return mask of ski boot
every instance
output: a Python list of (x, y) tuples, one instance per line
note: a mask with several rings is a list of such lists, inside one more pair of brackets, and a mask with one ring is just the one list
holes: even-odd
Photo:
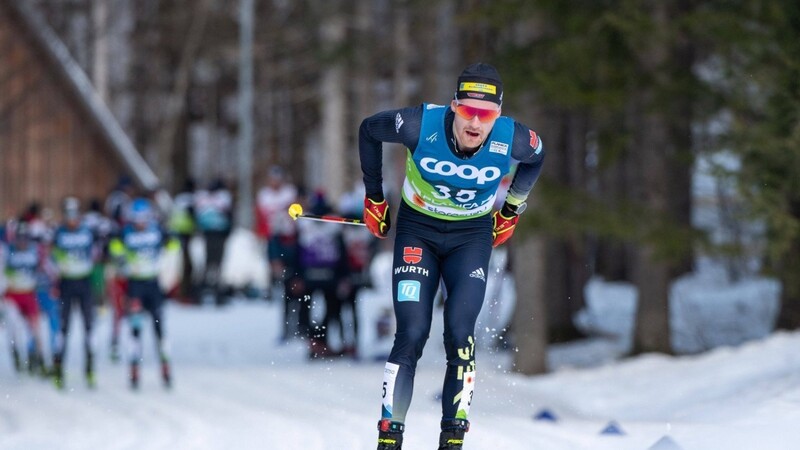
[(449, 419), (441, 421), (441, 430), (438, 450), (461, 450), (462, 448), (465, 434), (469, 429), (469, 422), (464, 419)]
[(119, 362), (121, 357), (120, 354), (118, 343), (116, 341), (112, 341), (110, 348), (110, 358), (111, 362), (115, 364)]
[(93, 368), (93, 356), (91, 353), (86, 355), (86, 362), (85, 373), (87, 386), (90, 390), (96, 388), (96, 380)]
[(19, 352), (16, 347), (12, 347), (12, 353), (14, 366), (15, 370), (18, 374), (22, 369), (22, 365), (20, 356)]
[(389, 419), (383, 419), (378, 422), (378, 427), (379, 433), (377, 450), (402, 450), (403, 433), (405, 425), (399, 422), (394, 422)]
[(161, 364), (161, 375), (164, 388), (169, 389), (172, 387), (172, 383), (170, 365), (168, 359), (162, 357)]
[(28, 370), (30, 375), (41, 375), (45, 373), (44, 360), (42, 356), (36, 351), (32, 352), (34, 353), (29, 354), (28, 363)]
[(139, 366), (138, 362), (132, 362), (130, 366), (130, 374), (129, 378), (130, 386), (132, 390), (138, 390), (139, 386)]
[(60, 357), (55, 357), (53, 365), (53, 381), (56, 388), (60, 390), (64, 390), (64, 376), (62, 362)]

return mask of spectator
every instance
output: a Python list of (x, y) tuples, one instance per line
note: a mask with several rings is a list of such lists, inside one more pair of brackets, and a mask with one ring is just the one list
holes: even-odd
[(195, 215), (195, 196), (196, 184), (192, 178), (187, 178), (181, 191), (175, 196), (169, 217), (168, 226), (169, 231), (179, 239), (181, 246), (183, 272), (176, 297), (184, 303), (196, 303), (195, 290), (193, 283), (193, 265), (191, 257), (189, 244), (196, 230)]
[(221, 305), (226, 301), (223, 297), (220, 275), (222, 259), (226, 242), (231, 230), (232, 222), (232, 195), (221, 178), (212, 182), (208, 191), (202, 190), (197, 192), (195, 199), (195, 209), (197, 224), (204, 238), (206, 246), (206, 259), (202, 281), (203, 289), (212, 293), (215, 304)]
[[(286, 174), (280, 166), (271, 166), (268, 172), (266, 183), (258, 192), (256, 202), (256, 233), (263, 241), (268, 243), (274, 236), (280, 235), (285, 236), (294, 232), (294, 225), (287, 213), (288, 207), (295, 202), (298, 195), (298, 189), (290, 183)], [(270, 288), (267, 292), (267, 296), (271, 299), (273, 291), (280, 291), (283, 284), (283, 269), (285, 265), (279, 258), (275, 258), (270, 268)]]
[[(321, 292), (324, 299), (325, 311), (322, 325), (314, 325), (313, 320), (309, 344), (309, 357), (313, 359), (340, 354), (331, 350), (327, 332), (335, 322), (341, 332), (343, 328), (341, 321), (341, 306), (340, 293), (344, 290), (347, 272), (346, 259), (341, 224), (307, 220), (298, 222), (299, 272), (303, 287), (304, 298), (310, 300), (317, 291)], [(312, 198), (310, 209), (313, 214), (322, 215), (330, 213), (331, 209), (323, 193), (317, 192)]]

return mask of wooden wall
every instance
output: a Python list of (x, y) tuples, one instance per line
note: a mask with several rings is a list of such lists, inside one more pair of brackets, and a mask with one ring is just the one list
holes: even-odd
[(124, 170), (112, 149), (101, 140), (70, 90), (49, 61), (38, 49), (30, 38), (4, 7), (0, 4), (0, 221), (18, 213), (31, 201), (38, 201), (45, 207), (58, 208), (64, 196), (76, 196), (85, 201), (92, 197), (104, 198)]

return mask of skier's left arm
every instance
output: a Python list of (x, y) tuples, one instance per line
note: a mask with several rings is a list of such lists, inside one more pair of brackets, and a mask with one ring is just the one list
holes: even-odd
[(493, 220), (494, 224), (493, 231), (493, 247), (500, 245), (509, 239), (513, 233), (520, 214), (524, 211), (527, 199), (540, 174), (544, 160), (545, 152), (542, 141), (536, 132), (522, 124), (515, 122), (515, 128), (512, 149), (512, 159), (519, 161), (517, 168), (508, 191), (502, 208), (494, 213)]
[(181, 248), (181, 244), (179, 240), (174, 233), (167, 230), (163, 227), (159, 227), (162, 235), (162, 251), (166, 253), (179, 252)]

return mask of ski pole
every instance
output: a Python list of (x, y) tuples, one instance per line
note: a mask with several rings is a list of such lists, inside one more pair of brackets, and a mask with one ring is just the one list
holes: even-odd
[(367, 226), (362, 220), (329, 215), (319, 215), (304, 213), (301, 204), (293, 203), (288, 209), (288, 213), (295, 221), (299, 218), (326, 222), (340, 223), (361, 226)]

